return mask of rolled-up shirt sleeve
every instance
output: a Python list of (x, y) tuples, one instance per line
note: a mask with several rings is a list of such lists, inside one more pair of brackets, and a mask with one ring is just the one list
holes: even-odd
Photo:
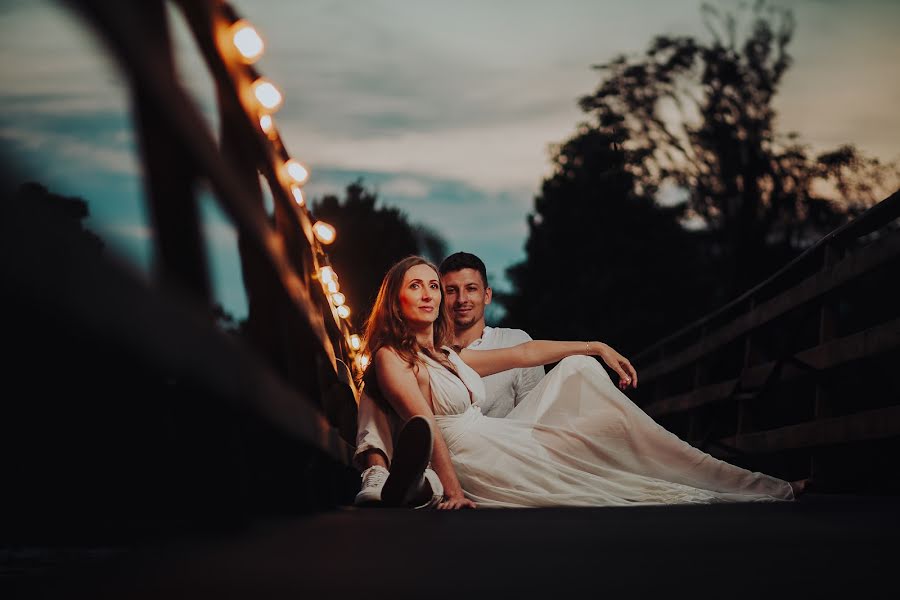
[[(541, 380), (545, 374), (545, 370), (543, 366), (518, 369), (514, 381), (514, 389), (515, 393), (514, 406), (517, 406), (531, 391)], [(518, 343), (523, 343), (533, 340), (527, 333), (521, 330), (516, 330), (519, 338)]]

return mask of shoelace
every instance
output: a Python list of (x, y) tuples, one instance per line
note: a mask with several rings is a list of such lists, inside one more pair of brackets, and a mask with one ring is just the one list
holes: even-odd
[(372, 487), (380, 487), (386, 480), (389, 473), (382, 469), (369, 469), (363, 480), (362, 486), (363, 488)]

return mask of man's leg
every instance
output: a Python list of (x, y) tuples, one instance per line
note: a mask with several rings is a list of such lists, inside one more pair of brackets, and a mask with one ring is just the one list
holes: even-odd
[(355, 464), (361, 471), (361, 488), (354, 501), (356, 505), (380, 504), (382, 488), (389, 475), (388, 471), (393, 453), (393, 440), (397, 433), (397, 419), (379, 407), (369, 395), (364, 392), (361, 396), (358, 411), (357, 449), (353, 459)]
[(357, 462), (364, 466), (361, 476), (360, 490), (355, 497), (354, 504), (359, 505), (368, 505), (381, 503), (382, 497), (382, 489), (389, 476), (388, 463), (383, 451), (375, 449), (366, 450), (359, 458)]

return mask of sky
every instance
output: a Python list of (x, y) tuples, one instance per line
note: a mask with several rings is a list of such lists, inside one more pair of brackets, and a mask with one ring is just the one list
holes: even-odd
[[(571, 136), (584, 117), (577, 107), (578, 98), (591, 92), (601, 80), (593, 67), (621, 54), (641, 53), (656, 34), (694, 35), (707, 40), (698, 2), (662, 0), (453, 1), (439, 0), (237, 0), (231, 5), (258, 28), (268, 47), (256, 68), (282, 88), (286, 99), (275, 120), (289, 152), (311, 168), (307, 197), (337, 193), (358, 177), (377, 192), (383, 204), (401, 208), (412, 221), (433, 227), (447, 239), (450, 251), (467, 250), (484, 258), (495, 288), (506, 289), (505, 268), (523, 259), (527, 217), (544, 176), (550, 173), (550, 146)], [(145, 215), (141, 175), (124, 80), (90, 31), (63, 4), (42, 0), (0, 0), (0, 157), (53, 192), (86, 198), (91, 212), (87, 225), (106, 241), (111, 250), (145, 273), (150, 268), (151, 234)], [(900, 77), (896, 76), (900, 58), (900, 3), (892, 0), (797, 0), (788, 3), (798, 23), (790, 50), (794, 60), (775, 103), (780, 131), (795, 131), (817, 151), (852, 142), (867, 153), (887, 161), (900, 159)], [(246, 314), (233, 229), (208, 197), (202, 200), (217, 299), (237, 318)], [(211, 83), (178, 15), (171, 13), (182, 80), (211, 122), (215, 119)]]

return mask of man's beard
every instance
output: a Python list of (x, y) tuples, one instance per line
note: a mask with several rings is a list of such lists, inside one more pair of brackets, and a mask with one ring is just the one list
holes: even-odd
[(454, 314), (453, 321), (455, 328), (464, 330), (470, 328), (478, 321), (478, 317), (474, 315), (471, 315), (464, 320), (457, 318)]

